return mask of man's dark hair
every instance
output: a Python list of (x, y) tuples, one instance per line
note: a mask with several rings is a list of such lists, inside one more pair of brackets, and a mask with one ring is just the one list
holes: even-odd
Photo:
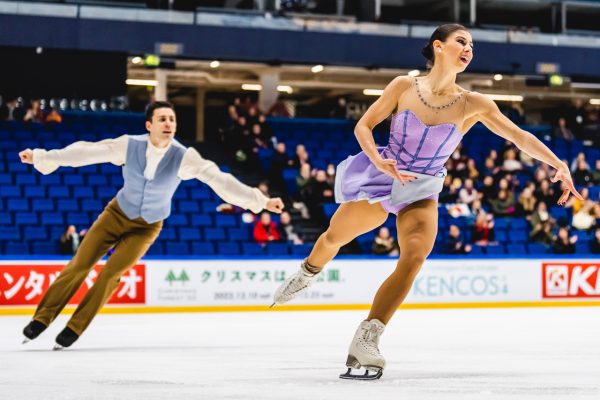
[(168, 108), (173, 110), (174, 112), (174, 106), (170, 102), (164, 101), (154, 101), (156, 102), (152, 102), (147, 106), (145, 111), (146, 121), (151, 122), (152, 120), (153, 114), (156, 109), (164, 108)]

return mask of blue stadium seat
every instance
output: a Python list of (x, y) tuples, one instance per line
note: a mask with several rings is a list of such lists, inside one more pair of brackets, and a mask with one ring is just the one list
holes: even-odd
[(550, 213), (553, 217), (557, 219), (557, 220), (561, 218), (568, 219), (569, 217), (569, 212), (566, 208), (562, 207), (556, 207), (554, 206), (550, 208)]
[(81, 210), (83, 211), (96, 212), (101, 212), (103, 208), (103, 206), (100, 200), (88, 198), (81, 200)]
[(33, 242), (32, 246), (32, 254), (39, 255), (54, 255), (58, 254), (58, 241), (54, 242), (54, 241), (49, 242), (45, 241), (43, 242)]
[(65, 185), (72, 186), (77, 186), (81, 187), (85, 184), (84, 183), (83, 175), (73, 174), (67, 174), (69, 175), (64, 175), (63, 181)]
[(165, 253), (168, 255), (188, 255), (190, 254), (190, 250), (187, 242), (173, 242), (165, 244)]
[(494, 223), (495, 228), (499, 229), (506, 230), (510, 227), (510, 218), (495, 218)]
[(15, 227), (0, 227), (0, 241), (15, 240), (19, 240), (20, 236), (19, 229)]
[(79, 211), (79, 203), (77, 200), (73, 199), (59, 199), (56, 203), (56, 207), (58, 211)]
[(15, 224), (18, 225), (37, 225), (39, 221), (38, 222), (38, 217), (36, 212), (17, 212), (14, 214), (15, 220)]
[(213, 227), (214, 225), (211, 215), (207, 214), (194, 214), (196, 215), (192, 215), (191, 225), (193, 226), (208, 227)]
[(163, 228), (160, 233), (158, 238), (162, 241), (176, 241), (177, 239), (176, 230), (173, 228)]
[(62, 174), (51, 174), (49, 175), (42, 175), (39, 177), (40, 185), (44, 185), (48, 187), (50, 187), (56, 185), (61, 185)]
[(64, 221), (62, 215), (62, 213), (58, 212), (43, 212), (41, 215), (41, 221), (43, 225), (64, 225)]
[[(74, 225), (78, 227), (82, 227), (82, 228), (91, 226), (91, 221), (86, 212), (70, 212), (66, 214), (66, 223), (70, 225)], [(62, 210), (60, 211), (64, 211), (66, 210)]]
[(200, 209), (197, 201), (196, 201), (183, 200), (178, 202), (179, 212), (186, 213), (198, 213)]
[(507, 253), (512, 256), (515, 256), (527, 254), (526, 248), (524, 243), (512, 243), (507, 245)]
[(47, 232), (45, 227), (35, 227), (29, 226), (24, 228), (24, 232), (23, 236), (25, 241), (42, 240), (47, 240), (48, 238)]
[(154, 242), (150, 247), (146, 253), (146, 255), (151, 256), (161, 256), (165, 254), (164, 247), (163, 243), (159, 242)]
[(103, 200), (106, 200), (111, 199), (116, 196), (117, 191), (115, 188), (108, 186), (100, 186), (96, 188), (97, 197)]
[(0, 225), (11, 225), (12, 223), (12, 213), (8, 212), (0, 212)]
[(196, 243), (192, 243), (191, 246), (191, 254), (196, 255), (214, 255), (215, 253), (215, 248), (212, 242), (198, 242)]
[(45, 186), (26, 186), (25, 189), (25, 197), (30, 198), (45, 198), (46, 196), (46, 190)]
[(501, 243), (504, 243), (508, 241), (508, 236), (505, 230), (494, 230), (495, 238), (495, 240)]
[(290, 251), (288, 243), (277, 243), (271, 242), (267, 244), (266, 248), (267, 254), (272, 255), (287, 255), (291, 252)]
[(222, 214), (217, 214), (215, 217), (215, 225), (218, 227), (237, 227), (238, 223), (237, 219), (234, 215)]
[(225, 230), (222, 228), (205, 228), (204, 230), (204, 234), (205, 240), (218, 241), (222, 241), (227, 239), (226, 237)]
[(590, 242), (589, 240), (579, 237), (578, 241), (575, 244), (576, 253), (578, 254), (582, 254), (591, 253)]
[(109, 185), (107, 181), (106, 176), (102, 175), (94, 174), (93, 175), (89, 175), (87, 181), (88, 185), (93, 186), (104, 186)]
[(502, 255), (506, 253), (503, 245), (489, 245), (486, 247), (486, 251), (488, 255)]
[(227, 242), (219, 241), (221, 242), (217, 242), (217, 254), (222, 255), (238, 255), (240, 254), (240, 250), (237, 242)]
[(195, 228), (183, 227), (182, 228), (178, 228), (179, 234), (179, 240), (192, 241), (198, 241), (202, 240), (202, 236), (199, 228)]
[(28, 167), (27, 164), (24, 164), (20, 162), (9, 162), (8, 165), (8, 171), (15, 173), (19, 173), (21, 172), (23, 173), (30, 172)]
[(209, 200), (212, 198), (210, 189), (207, 187), (200, 187), (198, 188), (192, 188), (190, 191), (190, 198), (194, 200)]
[(79, 199), (91, 199), (95, 198), (94, 193), (92, 188), (87, 186), (75, 186), (73, 189), (73, 197)]
[(5, 248), (4, 254), (9, 255), (24, 255), (31, 254), (29, 247), (29, 244), (26, 242), (7, 242)]
[(323, 208), (325, 215), (328, 219), (331, 218), (337, 209), (339, 205), (335, 203), (325, 203), (324, 205), (323, 203)]
[(201, 203), (201, 208), (203, 213), (216, 213), (216, 209), (221, 203), (222, 202), (206, 201)]
[(182, 214), (173, 214), (165, 221), (167, 226), (187, 226), (188, 224), (188, 220), (186, 216)]
[(32, 210), (37, 211), (53, 211), (55, 210), (54, 201), (51, 199), (34, 199), (32, 202)]
[(22, 195), (21, 190), (19, 186), (6, 186), (2, 185), (1, 187), (0, 185), (0, 198), (20, 198)]
[(236, 241), (245, 241), (252, 240), (252, 236), (247, 228), (228, 228), (227, 227), (229, 240)]
[(48, 190), (48, 196), (51, 198), (70, 198), (70, 191), (68, 187), (66, 186), (50, 186)]
[(242, 242), (242, 251), (244, 255), (265, 255), (265, 248), (262, 246), (254, 242)]
[(511, 229), (511, 230), (508, 236), (511, 243), (524, 243), (528, 242), (529, 238), (528, 234), (523, 230), (517, 230)]
[[(13, 179), (11, 174), (9, 173), (4, 173), (0, 172), (0, 185), (5, 186), (9, 186), (13, 184)], [(0, 166), (2, 163), (2, 154), (0, 151)]]
[(291, 252), (293, 255), (308, 256), (311, 250), (312, 250), (313, 244), (309, 244), (305, 243), (306, 244), (296, 245), (292, 245), (291, 248)]
[(524, 218), (513, 218), (510, 225), (511, 232), (515, 230), (523, 230), (528, 229), (529, 225), (528, 221)]
[(530, 254), (547, 254), (549, 249), (549, 247), (545, 245), (537, 243), (529, 243), (527, 246), (529, 255)]
[(27, 211), (30, 209), (28, 200), (26, 198), (22, 198), (16, 199), (11, 198), (6, 201), (6, 208), (10, 211)]
[(36, 185), (37, 183), (36, 175), (34, 174), (16, 174), (15, 179), (16, 184), (21, 186), (30, 185)]

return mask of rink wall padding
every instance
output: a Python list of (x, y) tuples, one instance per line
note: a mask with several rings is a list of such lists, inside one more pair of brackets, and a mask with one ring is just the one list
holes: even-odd
[[(102, 312), (111, 313), (159, 312), (220, 312), (263, 311), (352, 310), (368, 309), (378, 286), (394, 270), (396, 262), (392, 259), (341, 259), (332, 261), (311, 288), (291, 304), (269, 308), (275, 290), (285, 278), (297, 270), (299, 261), (287, 259), (198, 259), (156, 260), (143, 260), (121, 277), (120, 284)], [(493, 307), (600, 306), (600, 261), (596, 259), (482, 259), (428, 259), (419, 274), (402, 308), (407, 309)], [(30, 314), (46, 290), (66, 264), (65, 260), (5, 260), (0, 260), (0, 315)], [(102, 271), (102, 263), (92, 270), (65, 311), (70, 312)]]

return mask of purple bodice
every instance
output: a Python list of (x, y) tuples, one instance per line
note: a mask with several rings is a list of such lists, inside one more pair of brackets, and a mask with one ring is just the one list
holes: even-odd
[(411, 110), (405, 110), (394, 115), (391, 122), (391, 126), (389, 143), (381, 153), (382, 157), (388, 159), (398, 160), (397, 169), (404, 170), (430, 175), (435, 175), (442, 170), (445, 163), (455, 150), (462, 138), (462, 134), (454, 124), (447, 123), (429, 126), (425, 124)]

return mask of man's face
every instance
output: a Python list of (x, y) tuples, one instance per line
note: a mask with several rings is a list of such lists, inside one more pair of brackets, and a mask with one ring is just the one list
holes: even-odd
[(149, 132), (150, 136), (160, 141), (173, 138), (176, 132), (177, 123), (175, 114), (173, 110), (169, 108), (161, 108), (154, 110), (152, 121), (146, 121), (146, 128)]

